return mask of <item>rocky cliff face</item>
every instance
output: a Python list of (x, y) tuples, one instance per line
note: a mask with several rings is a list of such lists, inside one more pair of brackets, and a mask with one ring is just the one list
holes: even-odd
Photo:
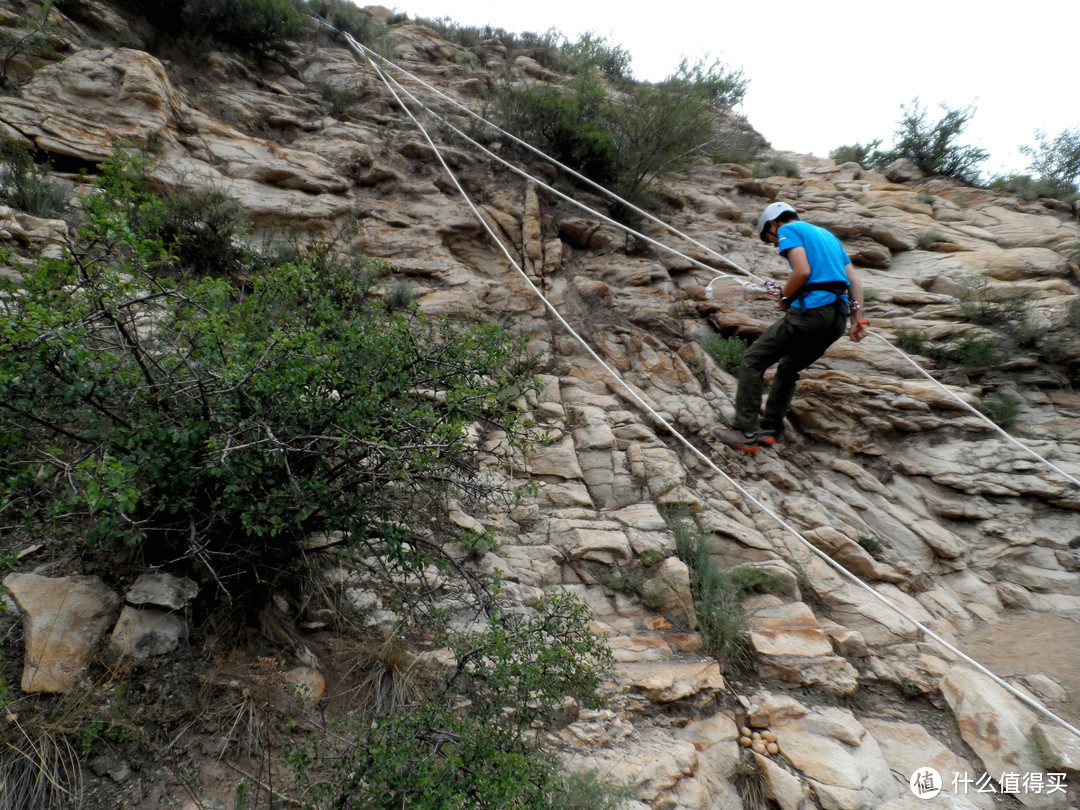
[[(751, 808), (756, 794), (784, 809), (918, 807), (907, 781), (921, 767), (941, 772), (949, 807), (1062, 807), (1079, 800), (1080, 739), (1030, 708), (799, 543), (800, 535), (918, 621), (1069, 721), (1080, 725), (1080, 550), (1080, 488), (1013, 445), (914, 368), (885, 341), (923, 336), (915, 356), (962, 402), (987, 408), (1004, 399), (1019, 409), (1010, 431), (1074, 478), (1080, 468), (1080, 272), (1075, 264), (1080, 231), (1074, 208), (922, 178), (870, 173), (855, 165), (795, 155), (800, 177), (755, 178), (740, 165), (705, 165), (661, 184), (666, 220), (758, 276), (783, 279), (787, 265), (753, 236), (753, 222), (764, 204), (782, 198), (842, 238), (863, 275), (873, 336), (857, 345), (843, 339), (804, 375), (785, 439), (750, 457), (711, 443), (707, 431), (730, 420), (736, 381), (701, 348), (710, 335), (753, 337), (777, 314), (769, 298), (719, 280), (695, 263), (652, 248), (541, 190), (463, 144), (448, 142), (443, 154), (496, 233), (552, 304), (635, 393), (714, 462), (712, 467), (677, 441), (559, 325), (484, 232), (427, 145), (370, 70), (340, 41), (298, 45), (277, 65), (259, 71), (226, 54), (211, 54), (199, 68), (163, 62), (140, 49), (139, 32), (106, 6), (83, 0), (53, 14), (62, 28), (49, 49), (12, 62), (25, 83), (0, 99), (2, 136), (48, 153), (60, 169), (90, 167), (110, 154), (117, 139), (153, 144), (160, 187), (196, 189), (209, 183), (240, 200), (253, 223), (325, 236), (355, 209), (361, 217), (348, 249), (388, 260), (430, 313), (498, 319), (508, 315), (564, 367), (527, 406), (550, 439), (526, 463), (536, 492), (509, 511), (456, 516), (463, 527), (494, 531), (499, 544), (478, 562), (484, 572), (500, 571), (507, 595), (527, 605), (549, 588), (564, 587), (586, 600), (617, 658), (606, 710), (580, 713), (550, 736), (572, 770), (591, 768), (632, 786), (639, 808)], [(680, 520), (701, 534), (713, 563), (771, 573), (771, 593), (746, 595), (753, 671), (726, 679), (698, 633), (688, 570), (675, 554)], [(389, 31), (392, 50), (403, 66), (462, 101), (476, 101), (497, 66), (523, 78), (543, 72), (528, 61), (482, 67), (423, 27), (401, 23)], [(1007, 356), (963, 364), (954, 353), (996, 333), (989, 311), (1016, 297), (1026, 302), (1031, 333), (1013, 342)], [(0, 236), (13, 248), (52, 247), (65, 225), (0, 208)], [(1007, 798), (963, 783), (984, 776), (1022, 781)], [(778, 754), (740, 744), (744, 730), (775, 733)], [(331, 117), (323, 88), (356, 93), (346, 113)], [(113, 773), (129, 806), (158, 807)], [(7, 583), (22, 611), (35, 609), (24, 580)], [(651, 588), (621, 589), (611, 575), (636, 571)], [(690, 258), (728, 270), (697, 247), (681, 247)], [(15, 30), (17, 9), (5, 1), (3, 25)], [(672, 245), (674, 238), (649, 224), (646, 235)], [(193, 791), (209, 797), (219, 788), (210, 778)]]

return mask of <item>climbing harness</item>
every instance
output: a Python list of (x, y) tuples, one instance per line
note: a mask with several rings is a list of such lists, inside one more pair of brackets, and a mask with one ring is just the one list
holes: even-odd
[(788, 306), (790, 306), (811, 292), (818, 291), (823, 291), (828, 292), (836, 296), (836, 300), (841, 300), (841, 295), (846, 295), (849, 288), (849, 283), (842, 281), (831, 281), (827, 282), (817, 282), (804, 284), (793, 296), (781, 298), (781, 302)]

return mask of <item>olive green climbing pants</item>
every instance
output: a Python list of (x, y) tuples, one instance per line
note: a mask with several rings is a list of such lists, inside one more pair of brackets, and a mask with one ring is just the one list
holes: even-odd
[[(794, 395), (800, 372), (822, 356), (825, 352), (847, 329), (847, 306), (839, 300), (833, 304), (808, 310), (790, 308), (782, 318), (767, 329), (747, 349), (740, 366), (733, 428), (753, 433), (759, 429), (781, 433), (784, 420)], [(776, 362), (777, 368), (762, 416), (761, 403), (765, 371)]]

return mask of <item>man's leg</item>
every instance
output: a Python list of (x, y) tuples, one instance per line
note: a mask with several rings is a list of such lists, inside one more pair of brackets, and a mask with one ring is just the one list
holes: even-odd
[(786, 318), (782, 318), (764, 331), (747, 349), (741, 362), (738, 378), (738, 386), (736, 394), (734, 428), (751, 433), (757, 431), (761, 415), (762, 394), (764, 389), (763, 377), (766, 370), (784, 356), (788, 348), (788, 326)]
[(789, 322), (793, 322), (793, 331), (786, 335), (785, 349), (776, 370), (761, 422), (761, 429), (779, 435), (783, 429), (783, 423), (794, 396), (800, 372), (821, 357), (829, 347), (844, 333), (846, 326), (846, 316), (841, 307), (829, 306), (789, 315)]

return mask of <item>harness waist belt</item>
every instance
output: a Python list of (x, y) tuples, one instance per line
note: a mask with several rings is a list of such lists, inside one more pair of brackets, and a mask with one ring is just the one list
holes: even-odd
[(829, 282), (817, 282), (804, 284), (795, 295), (790, 298), (789, 304), (793, 304), (800, 299), (809, 293), (815, 291), (825, 291), (834, 294), (840, 301), (840, 296), (847, 293), (849, 285), (846, 281), (831, 281)]

